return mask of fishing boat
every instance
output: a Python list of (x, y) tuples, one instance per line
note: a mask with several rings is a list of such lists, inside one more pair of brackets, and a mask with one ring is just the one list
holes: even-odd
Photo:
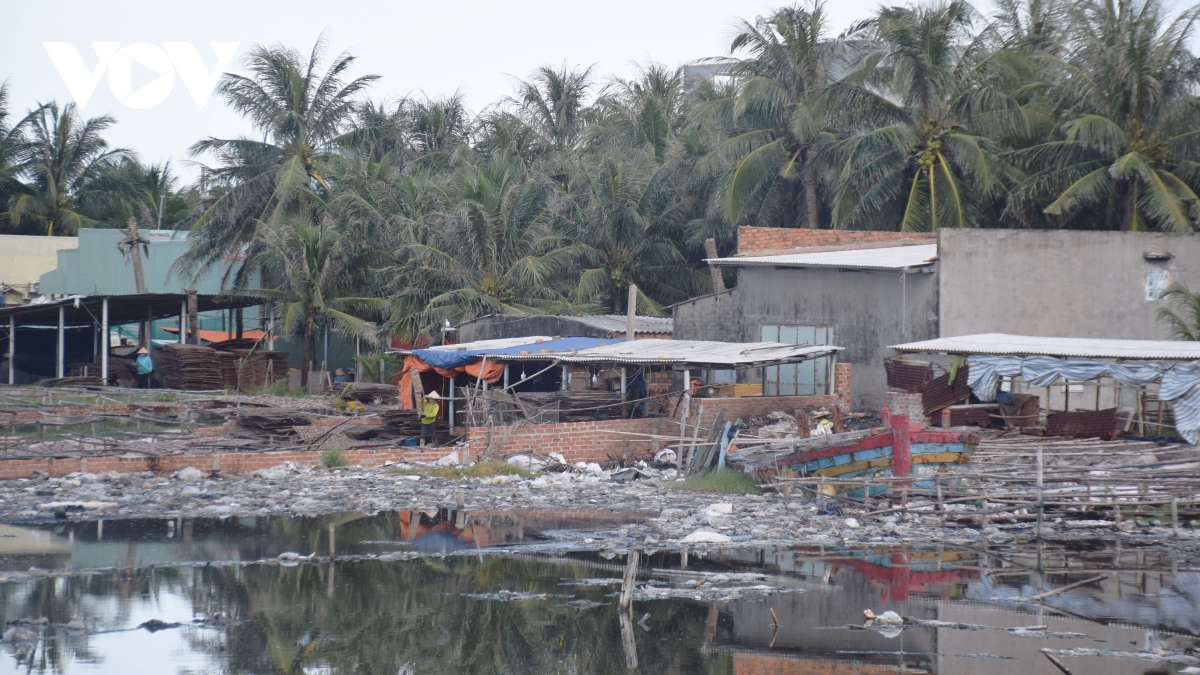
[(951, 428), (931, 428), (918, 424), (909, 424), (907, 417), (885, 417), (886, 427), (806, 438), (781, 439), (770, 443), (729, 450), (726, 461), (731, 467), (754, 473), (790, 471), (792, 476), (816, 476), (845, 479), (885, 476), (923, 475), (957, 470), (967, 463), (980, 440), (979, 430), (973, 427)]

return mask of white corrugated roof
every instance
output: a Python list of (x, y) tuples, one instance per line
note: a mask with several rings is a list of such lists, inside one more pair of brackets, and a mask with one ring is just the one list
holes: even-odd
[(799, 345), (768, 342), (748, 343), (654, 339), (643, 339), (581, 350), (573, 354), (557, 356), (559, 361), (571, 363), (684, 364), (719, 368), (742, 367), (811, 359), (842, 351), (842, 347)]
[(891, 269), (896, 270), (927, 265), (937, 261), (937, 244), (922, 244), (918, 245), (787, 254), (718, 258), (706, 260), (713, 264), (723, 266), (772, 266), (795, 267), (830, 267), (854, 269)]
[(494, 339), (477, 341), (468, 343), (428, 347), (426, 349), (442, 351), (478, 350), (483, 351), (501, 349), (554, 340), (552, 336), (526, 336), (528, 337)]
[(930, 340), (891, 346), (898, 352), (913, 353), (913, 352), (988, 355), (1035, 355), (1059, 357), (1151, 360), (1200, 360), (1200, 342), (1157, 340), (1139, 340), (1044, 337), (989, 333)]
[[(566, 319), (602, 330), (624, 334), (628, 325), (626, 316), (618, 315), (584, 315), (580, 316), (566, 315), (560, 315)], [(635, 316), (634, 333), (673, 333), (673, 319), (669, 317), (640, 316)]]

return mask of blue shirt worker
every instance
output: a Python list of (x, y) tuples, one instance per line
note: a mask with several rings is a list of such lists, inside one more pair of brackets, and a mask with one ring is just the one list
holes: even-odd
[(137, 380), (139, 389), (146, 389), (150, 388), (150, 378), (154, 368), (152, 360), (147, 349), (143, 347), (138, 350), (135, 362), (137, 367)]

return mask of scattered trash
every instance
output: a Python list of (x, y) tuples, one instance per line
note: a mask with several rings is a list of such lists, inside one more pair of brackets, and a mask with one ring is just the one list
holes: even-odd
[(689, 535), (682, 540), (685, 543), (728, 543), (732, 541), (729, 536), (708, 530), (699, 530)]
[(187, 482), (192, 482), (200, 480), (204, 478), (204, 473), (192, 466), (189, 466), (182, 469), (175, 474), (176, 479)]

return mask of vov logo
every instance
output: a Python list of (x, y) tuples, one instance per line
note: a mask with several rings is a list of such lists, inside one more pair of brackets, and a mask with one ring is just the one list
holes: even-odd
[[(184, 42), (163, 42), (160, 46), (144, 42), (131, 43), (122, 47), (120, 42), (92, 42), (91, 46), (98, 59), (96, 66), (89, 69), (76, 46), (69, 42), (43, 42), (45, 48), (72, 96), (80, 107), (85, 107), (106, 71), (111, 93), (128, 108), (149, 109), (161, 104), (172, 92), (177, 74), (181, 79), (198, 107), (203, 108), (228, 64), (232, 60), (239, 42), (209, 42), (216, 59), (215, 67), (208, 69), (194, 44)], [(156, 78), (133, 91), (133, 66), (135, 62), (157, 74)]]

